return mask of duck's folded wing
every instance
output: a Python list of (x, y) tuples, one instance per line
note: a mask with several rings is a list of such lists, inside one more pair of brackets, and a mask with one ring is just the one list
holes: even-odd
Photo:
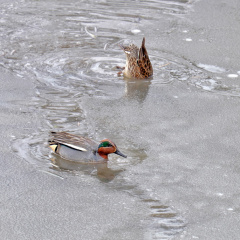
[(141, 74), (146, 77), (146, 78), (151, 76), (152, 74), (153, 76), (153, 70), (152, 65), (149, 58), (147, 51), (145, 47), (145, 38), (143, 38), (142, 45), (139, 51), (139, 58), (138, 63), (140, 70)]
[(52, 137), (51, 138), (49, 141), (50, 146), (51, 145), (56, 144), (61, 144), (77, 150), (82, 151), (87, 151), (92, 150), (98, 146), (97, 142), (94, 141), (88, 138), (83, 137), (75, 135), (65, 132), (51, 132)]

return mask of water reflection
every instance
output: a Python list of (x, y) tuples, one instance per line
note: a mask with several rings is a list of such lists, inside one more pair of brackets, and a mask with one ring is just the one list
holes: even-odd
[(98, 179), (104, 182), (108, 182), (114, 179), (119, 173), (123, 171), (124, 170), (114, 170), (108, 167), (108, 163), (107, 162), (103, 163), (81, 163), (68, 160), (55, 155), (55, 156), (51, 158), (51, 161), (53, 165), (53, 169), (57, 170), (62, 169), (60, 170), (80, 171), (81, 171), (89, 175), (95, 175), (99, 178)]
[(125, 79), (125, 96), (129, 99), (134, 99), (140, 102), (140, 103), (144, 102), (144, 101), (148, 94), (150, 83), (151, 85), (151, 79), (139, 80), (139, 79), (137, 80)]

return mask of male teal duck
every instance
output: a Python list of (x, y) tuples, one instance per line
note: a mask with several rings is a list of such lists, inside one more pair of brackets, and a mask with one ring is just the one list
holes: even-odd
[(75, 135), (65, 132), (51, 132), (51, 138), (49, 141), (49, 146), (53, 151), (55, 153), (63, 158), (73, 161), (80, 162), (104, 162), (108, 161), (108, 154), (114, 153), (123, 157), (126, 158), (127, 156), (123, 154), (119, 151), (117, 147), (111, 140), (107, 139), (102, 140), (100, 143), (85, 137)]
[(140, 50), (136, 45), (132, 44), (129, 46), (125, 46), (127, 47), (120, 45), (120, 46), (124, 51), (126, 55), (126, 63), (125, 67), (123, 71), (123, 75), (128, 78), (143, 79), (147, 78), (153, 75), (153, 70), (145, 45), (145, 38), (143, 38), (142, 44)]

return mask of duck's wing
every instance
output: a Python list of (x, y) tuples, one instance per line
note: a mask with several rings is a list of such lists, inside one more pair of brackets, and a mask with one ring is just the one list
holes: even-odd
[(51, 132), (52, 137), (51, 138), (49, 141), (49, 144), (52, 145), (56, 145), (61, 144), (77, 150), (82, 151), (87, 151), (94, 150), (98, 145), (98, 143), (88, 138), (71, 134), (66, 132)]
[(142, 75), (146, 78), (151, 77), (149, 76), (153, 75), (153, 70), (152, 65), (149, 58), (145, 45), (145, 36), (143, 39), (141, 48), (139, 50), (139, 58), (138, 63), (140, 70), (141, 75)]

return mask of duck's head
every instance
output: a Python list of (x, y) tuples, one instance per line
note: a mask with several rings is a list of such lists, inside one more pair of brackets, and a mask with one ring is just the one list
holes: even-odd
[(98, 147), (98, 154), (105, 159), (108, 159), (108, 154), (114, 153), (121, 156), (125, 158), (127, 158), (127, 156), (120, 152), (117, 147), (112, 141), (108, 139), (103, 139), (105, 140), (102, 140)]

